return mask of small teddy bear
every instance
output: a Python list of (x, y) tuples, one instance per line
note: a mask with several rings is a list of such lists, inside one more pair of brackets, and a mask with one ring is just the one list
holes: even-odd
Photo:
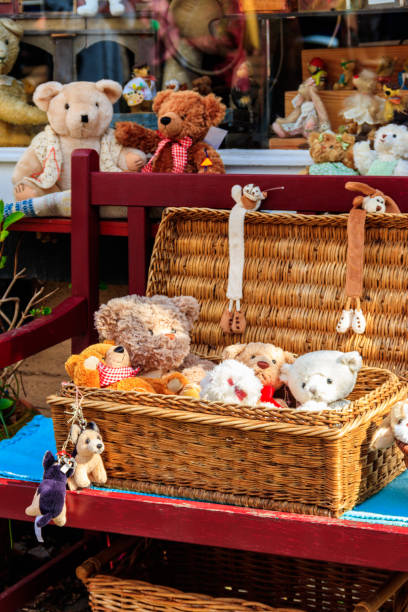
[(83, 350), (80, 355), (73, 355), (67, 360), (65, 367), (68, 374), (77, 386), (115, 389), (123, 391), (133, 391), (149, 393), (156, 393), (168, 395), (173, 394), (192, 395), (188, 392), (184, 393), (191, 382), (181, 372), (171, 372), (161, 377), (148, 377), (137, 376), (141, 367), (132, 368), (128, 351), (121, 345), (116, 346), (109, 342), (92, 345)]
[(70, 434), (71, 440), (75, 446), (74, 450), (72, 454), (76, 461), (76, 467), (74, 472), (68, 479), (68, 486), (70, 490), (75, 490), (88, 487), (93, 482), (99, 485), (107, 482), (107, 475), (102, 461), (101, 454), (104, 450), (104, 446), (99, 428), (93, 421), (87, 423), (86, 428), (83, 429), (77, 424), (72, 425)]
[(352, 60), (342, 59), (340, 64), (342, 69), (342, 72), (338, 80), (333, 87), (334, 90), (344, 90), (353, 89), (353, 77), (355, 73), (356, 65), (356, 61)]
[(358, 92), (352, 94), (345, 99), (342, 114), (350, 130), (357, 134), (363, 133), (383, 123), (384, 101), (380, 96), (376, 95), (377, 85), (376, 75), (371, 70), (363, 69), (360, 74), (354, 76), (352, 81)]
[(29, 516), (35, 516), (35, 532), (39, 542), (43, 542), (41, 531), (42, 528), (52, 521), (59, 526), (65, 525), (66, 521), (66, 503), (65, 505), (67, 479), (74, 473), (74, 461), (70, 465), (57, 461), (51, 451), (47, 451), (43, 458), (44, 475), (42, 480), (34, 495), (31, 505), (25, 509), (25, 514)]
[(394, 441), (404, 456), (404, 461), (407, 468), (408, 466), (408, 402), (405, 400), (396, 403), (392, 408), (390, 414), (385, 418), (380, 427), (374, 434), (370, 447), (372, 449), (385, 449), (391, 447)]
[(357, 175), (358, 173), (354, 168), (353, 147), (355, 140), (354, 136), (345, 132), (337, 134), (330, 132), (318, 133), (320, 132), (312, 132), (308, 138), (309, 148), (309, 153), (314, 163), (306, 169), (306, 174), (313, 175)]
[(194, 91), (173, 91), (168, 89), (158, 93), (153, 102), (153, 112), (157, 114), (158, 126), (157, 132), (133, 122), (117, 122), (115, 135), (118, 143), (125, 147), (135, 147), (153, 156), (143, 169), (142, 173), (163, 172), (178, 174), (183, 173), (225, 174), (225, 169), (222, 160), (214, 148), (207, 144), (204, 140), (210, 127), (218, 125), (224, 117), (225, 107), (218, 98), (211, 94), (203, 96)]
[(233, 359), (251, 368), (262, 384), (261, 397), (261, 402), (269, 402), (280, 408), (280, 400), (276, 401), (273, 394), (282, 387), (283, 382), (280, 378), (281, 369), (284, 363), (292, 364), (296, 358), (293, 354), (271, 344), (256, 342), (252, 342), (247, 344), (236, 344), (225, 347), (222, 354), (222, 359)]
[(366, 141), (355, 144), (353, 150), (355, 166), (361, 175), (400, 176), (408, 176), (408, 132), (406, 125), (388, 124), (378, 129), (375, 134), (374, 141), (374, 149), (370, 149), (370, 144)]
[(362, 366), (362, 358), (357, 351), (345, 353), (338, 351), (323, 350), (308, 353), (299, 357), (291, 364), (282, 364), (280, 379), (287, 384), (294, 397), (299, 404), (298, 409), (313, 411), (318, 411), (326, 409), (338, 409), (347, 406), (350, 402), (345, 399), (352, 391), (355, 385), (358, 373)]
[(233, 359), (227, 359), (219, 364), (210, 372), (205, 377), (201, 382), (201, 387), (200, 398), (212, 402), (221, 402), (229, 404), (240, 404), (255, 407), (261, 400), (262, 382), (256, 377), (254, 371), (245, 365)]

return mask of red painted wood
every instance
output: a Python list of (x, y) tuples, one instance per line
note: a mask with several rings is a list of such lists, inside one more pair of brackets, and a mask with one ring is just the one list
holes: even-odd
[(75, 334), (72, 343), (72, 352), (77, 353), (97, 340), (97, 335), (94, 328), (93, 315), (99, 304), (99, 275), (98, 230), (98, 210), (89, 205), (91, 196), (90, 185), (90, 173), (99, 171), (99, 158), (95, 150), (76, 150), (72, 158), (72, 200), (71, 204), (72, 224), (74, 230), (71, 235), (71, 271), (72, 295), (84, 297), (88, 307), (86, 330)]
[[(395, 571), (408, 571), (408, 528), (358, 523), (349, 521), (214, 504), (116, 492), (88, 490), (77, 492), (67, 492), (67, 525), (73, 527), (172, 540), (176, 541), (225, 547), (266, 553), (374, 567)], [(20, 520), (32, 520), (24, 514), (24, 509), (31, 501), (36, 484), (0, 479), (0, 515)]]
[(1, 612), (13, 612), (32, 599), (52, 584), (62, 579), (66, 575), (72, 574), (76, 566), (89, 556), (89, 547), (86, 539), (83, 539), (70, 547), (55, 557), (38, 569), (22, 579), (14, 585), (0, 593), (0, 608)]
[[(12, 231), (35, 232), (60, 233), (71, 233), (71, 219), (61, 218), (29, 218), (27, 217), (14, 224), (10, 229)], [(120, 236), (128, 236), (128, 227), (127, 220), (99, 220), (99, 235)]]
[(87, 328), (87, 309), (85, 299), (79, 296), (67, 299), (55, 308), (51, 314), (37, 319), (18, 329), (0, 335), (0, 368), (5, 367), (22, 359), (30, 356), (72, 337), (72, 334), (85, 333)]
[[(154, 207), (159, 206), (185, 206), (219, 208), (223, 209), (232, 207), (233, 203), (230, 193), (233, 185), (254, 182), (264, 189), (284, 185), (284, 190), (272, 191), (261, 209), (336, 212), (349, 212), (354, 194), (344, 189), (344, 184), (351, 178), (344, 176), (263, 175), (200, 175), (142, 174), (122, 173), (119, 177), (114, 173), (94, 173), (91, 178), (92, 192), (92, 204), (97, 205), (118, 205)], [(403, 212), (408, 212), (408, 177), (373, 177), (355, 177), (383, 191), (397, 202)]]
[(144, 295), (146, 290), (147, 268), (147, 232), (146, 209), (141, 207), (128, 207), (128, 226), (129, 230), (128, 243), (128, 262), (129, 270), (128, 274), (129, 282), (129, 294)]

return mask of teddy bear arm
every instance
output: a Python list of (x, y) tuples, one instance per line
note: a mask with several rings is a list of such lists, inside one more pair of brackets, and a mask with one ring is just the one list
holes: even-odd
[[(221, 158), (215, 149), (209, 145), (205, 143), (201, 143), (194, 153), (194, 158), (195, 164), (198, 169), (198, 173), (215, 174), (225, 174), (225, 170), (224, 165)], [(213, 164), (210, 166), (206, 166), (202, 167), (201, 163), (208, 157)]]
[(120, 154), (119, 158), (118, 163), (119, 168), (124, 171), (131, 171), (136, 172), (140, 171), (145, 164), (147, 160), (146, 154), (142, 150), (128, 147), (123, 147)]
[(96, 483), (97, 484), (102, 484), (106, 483), (107, 479), (107, 475), (101, 457), (98, 457), (99, 460), (97, 461), (95, 466), (90, 475), (90, 477), (91, 481)]
[(377, 156), (375, 151), (370, 149), (369, 143), (365, 142), (360, 142), (355, 144), (353, 150), (355, 167), (356, 167), (360, 174), (365, 175), (367, 174), (371, 165), (375, 160)]
[(139, 148), (146, 153), (154, 153), (160, 140), (159, 136), (156, 132), (138, 124), (133, 122), (120, 122), (116, 124), (115, 133), (115, 137), (118, 143), (125, 147), (129, 147), (139, 149)]
[(89, 486), (90, 485), (90, 481), (88, 477), (87, 470), (87, 465), (85, 464), (79, 464), (76, 468), (73, 477), (73, 479), (78, 488), (85, 488)]
[(144, 393), (154, 393), (155, 391), (154, 387), (150, 383), (151, 379), (146, 379), (142, 377), (137, 376), (123, 379), (113, 384), (109, 385), (109, 388), (114, 389), (125, 391), (132, 391)]
[(0, 91), (0, 119), (9, 123), (16, 125), (45, 125), (48, 121), (46, 113), (34, 106), (28, 104), (23, 100), (16, 97), (11, 97), (3, 91)]
[(29, 177), (36, 173), (40, 173), (42, 170), (41, 162), (36, 155), (32, 147), (28, 147), (27, 149), (17, 163), (14, 169), (12, 176), (12, 181), (13, 185), (20, 183), (24, 178)]

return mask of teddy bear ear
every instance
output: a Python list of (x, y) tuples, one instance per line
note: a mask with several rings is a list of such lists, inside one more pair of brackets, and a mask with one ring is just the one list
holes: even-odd
[(95, 83), (96, 89), (101, 92), (105, 94), (111, 103), (113, 104), (119, 99), (122, 94), (122, 86), (118, 82), (108, 79), (101, 79)]
[(381, 424), (379, 428), (375, 432), (370, 444), (370, 448), (375, 450), (388, 448), (392, 445), (394, 441), (394, 437), (393, 432), (391, 428), (391, 421), (390, 416), (387, 416)]
[(156, 97), (154, 99), (153, 106), (152, 108), (153, 112), (157, 114), (159, 111), (160, 107), (166, 99), (175, 93), (172, 90), (168, 89), (169, 90), (164, 90), (157, 93)]
[(23, 37), (24, 31), (21, 25), (15, 21), (11, 19), (7, 18), (3, 18), (2, 20), (1, 18), (1, 23), (7, 30), (15, 35), (19, 38)]
[(348, 366), (351, 372), (356, 373), (361, 369), (362, 365), (362, 359), (360, 354), (356, 351), (351, 351), (353, 352), (348, 352), (339, 357), (338, 361), (343, 364)]
[(216, 97), (214, 94), (210, 93), (202, 98), (206, 109), (206, 115), (210, 124), (211, 125), (216, 126), (224, 119), (226, 109), (225, 105), (221, 103), (221, 98)]
[(364, 183), (357, 182), (351, 181), (349, 181), (345, 183), (345, 189), (355, 192), (364, 194), (365, 195), (372, 195), (376, 190), (372, 187)]
[(95, 422), (91, 421), (87, 423), (86, 429), (89, 429), (95, 431), (99, 433), (100, 431), (99, 427), (98, 426)]
[(52, 452), (48, 450), (44, 455), (43, 460), (43, 467), (44, 469), (48, 469), (49, 467), (55, 463), (55, 459), (53, 454)]
[(47, 111), (50, 103), (53, 98), (60, 93), (63, 87), (61, 83), (54, 81), (50, 81), (39, 85), (36, 89), (33, 96), (33, 101), (40, 110)]
[(194, 297), (188, 296), (180, 296), (171, 298), (171, 300), (177, 307), (186, 317), (190, 325), (190, 330), (198, 318), (200, 310), (200, 306), (198, 302)]
[(225, 347), (222, 353), (221, 357), (223, 360), (230, 359), (235, 359), (243, 352), (247, 345), (248, 344), (240, 344), (239, 343)]
[(292, 366), (288, 363), (284, 363), (281, 367), (280, 371), (279, 376), (280, 381), (284, 383), (288, 383), (289, 378), (288, 378), (290, 370)]

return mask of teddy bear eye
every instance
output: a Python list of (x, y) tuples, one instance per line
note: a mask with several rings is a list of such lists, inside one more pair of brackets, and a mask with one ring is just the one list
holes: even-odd
[(395, 134), (393, 134), (393, 138), (396, 138), (398, 136)]
[(186, 116), (187, 115), (181, 115), (181, 119), (184, 120), (185, 120)]
[(97, 435), (97, 439), (100, 440), (101, 440), (101, 436), (99, 435)]
[(403, 421), (402, 417), (401, 419), (399, 419), (397, 423), (398, 423), (399, 426)]
[(251, 358), (251, 359), (255, 359), (256, 357), (256, 355), (252, 355)]
[(172, 329), (171, 332), (171, 333), (176, 334), (177, 332), (177, 330), (176, 329)]
[(152, 329), (148, 329), (148, 332), (151, 334), (149, 335), (153, 335), (153, 330)]
[(333, 383), (332, 379), (328, 378), (327, 380), (327, 384), (332, 384)]
[(276, 360), (274, 358), (272, 361), (273, 364), (276, 364)]
[(69, 110), (67, 109), (69, 109), (69, 105), (67, 102), (65, 105), (65, 109)]
[(302, 388), (305, 388), (306, 384), (304, 381), (302, 384)]
[(88, 437), (85, 442), (87, 443), (85, 444), (89, 444), (90, 440)]
[(9, 40), (8, 39), (4, 39), (6, 40), (4, 41), (7, 46), (9, 44)]
[(99, 107), (99, 103), (97, 101), (95, 104), (96, 107)]

